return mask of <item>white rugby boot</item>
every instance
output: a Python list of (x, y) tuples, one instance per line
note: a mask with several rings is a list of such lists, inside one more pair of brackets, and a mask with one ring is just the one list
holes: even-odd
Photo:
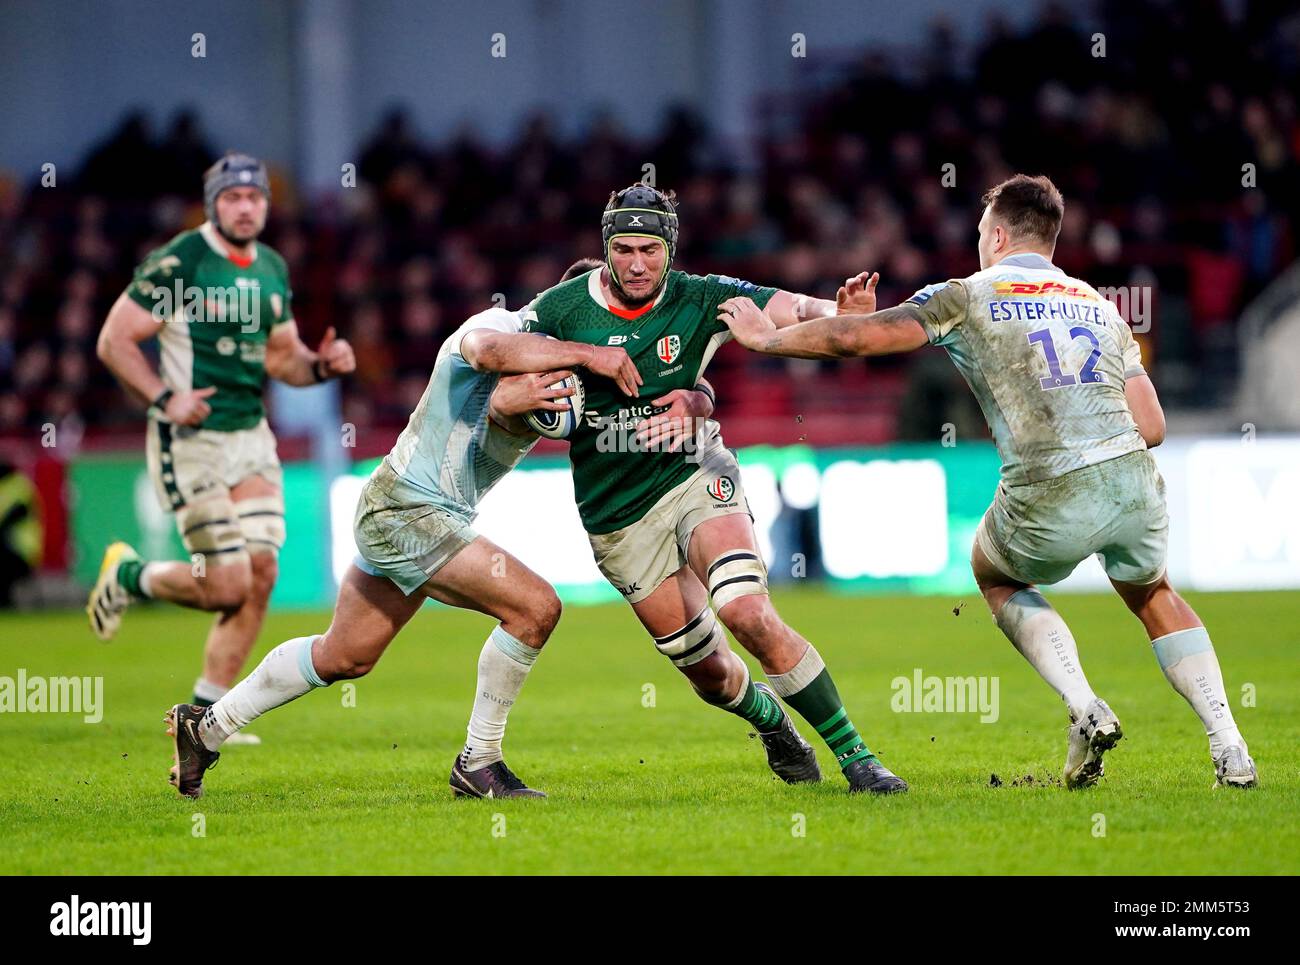
[(1258, 786), (1258, 775), (1255, 763), (1249, 755), (1246, 745), (1242, 743), (1227, 748), (1219, 758), (1215, 759), (1216, 777), (1216, 787), (1228, 787), (1251, 788)]
[(1081, 716), (1076, 720), (1072, 714), (1069, 730), (1067, 757), (1063, 773), (1064, 784), (1072, 790), (1094, 786), (1104, 774), (1103, 754), (1114, 747), (1122, 736), (1121, 726), (1115, 714), (1103, 700), (1096, 698), (1087, 705)]

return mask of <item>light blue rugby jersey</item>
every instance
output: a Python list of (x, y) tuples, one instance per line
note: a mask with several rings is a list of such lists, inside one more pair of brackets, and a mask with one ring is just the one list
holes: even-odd
[(372, 478), (386, 470), (398, 479), (398, 484), (420, 496), (472, 519), (481, 499), (537, 442), (536, 435), (516, 436), (504, 430), (489, 417), (489, 399), (499, 379), (499, 372), (476, 371), (461, 354), (461, 343), (468, 332), (482, 330), (513, 334), (524, 331), (521, 315), (501, 308), (492, 308), (471, 317), (443, 343), (425, 392), (401, 435)]
[(923, 288), (905, 302), (915, 307), (931, 343), (944, 347), (971, 387), (990, 426), (1003, 463), (1002, 478), (1009, 485), (1040, 481), (1145, 448), (1124, 394), (1125, 380), (1145, 373), (1139, 349), (1126, 322), (1113, 305), (1087, 283), (1068, 276), (1040, 254), (1013, 255), (974, 275)]

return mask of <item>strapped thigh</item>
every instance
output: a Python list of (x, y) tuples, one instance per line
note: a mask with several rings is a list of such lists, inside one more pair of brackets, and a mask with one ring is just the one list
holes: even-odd
[(278, 553), (284, 544), (286, 533), (284, 517), (284, 504), (282, 492), (272, 496), (265, 496), (242, 499), (233, 505), (238, 517), (238, 525), (249, 552), (265, 552)]
[(247, 560), (247, 547), (234, 506), (227, 494), (182, 506), (176, 512), (177, 527), (186, 550), (191, 556), (202, 555), (212, 566)]
[(713, 653), (723, 641), (723, 634), (715, 619), (713, 612), (707, 605), (683, 627), (667, 635), (654, 638), (657, 649), (671, 660), (674, 665), (680, 668), (688, 667), (705, 659)]
[(766, 595), (768, 591), (766, 567), (759, 556), (749, 549), (728, 551), (715, 558), (707, 568), (708, 591), (714, 608), (718, 610), (739, 597), (747, 595)]

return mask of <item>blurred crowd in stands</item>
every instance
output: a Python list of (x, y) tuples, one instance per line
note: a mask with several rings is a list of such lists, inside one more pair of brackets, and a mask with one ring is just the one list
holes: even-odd
[[(509, 147), (489, 147), (470, 130), (417, 133), (399, 108), (384, 119), (358, 154), (358, 185), (321, 198), (299, 196), (277, 157), (269, 241), (291, 266), (296, 315), (308, 341), (332, 324), (355, 345), (359, 369), (344, 389), (345, 418), (362, 428), (401, 427), (422, 391), (442, 340), (461, 321), (502, 295), (513, 308), (554, 283), (571, 260), (600, 253), (599, 215), (610, 190), (633, 182), (653, 163), (657, 185), (679, 193), (682, 232), (678, 266), (831, 297), (845, 276), (867, 268), (881, 271), (880, 305), (893, 305), (924, 284), (976, 271), (975, 230), (982, 190), (1015, 171), (1050, 174), (1068, 200), (1056, 263), (1096, 285), (1134, 289), (1151, 322), (1140, 341), (1167, 402), (1186, 407), (1227, 402), (1236, 376), (1236, 321), (1243, 306), (1295, 257), (1300, 213), (1300, 22), (1273, 4), (1104, 0), (1081, 29), (1057, 6), (1016, 27), (996, 18), (969, 43), (940, 21), (919, 50), (850, 52), (798, 92), (776, 91), (761, 105), (761, 149), (738, 165), (716, 141), (708, 117), (678, 110), (649, 143), (629, 139), (614, 112), (600, 115), (577, 140), (559, 137), (547, 116), (532, 117)], [(94, 356), (95, 337), (107, 310), (147, 251), (201, 220), (201, 172), (219, 153), (190, 113), (176, 117), (160, 139), (141, 112), (127, 118), (57, 189), (0, 175), (0, 435), (26, 433), (48, 423), (99, 433), (138, 431), (141, 415)], [(982, 435), (979, 412), (943, 354), (832, 364), (762, 359), (731, 345), (711, 368), (723, 419), (801, 415), (815, 442), (939, 438), (942, 423)]]

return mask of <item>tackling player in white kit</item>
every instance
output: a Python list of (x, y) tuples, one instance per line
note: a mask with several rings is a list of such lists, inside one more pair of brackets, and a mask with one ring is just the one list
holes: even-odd
[[(536, 658), (560, 618), (560, 602), (552, 586), (513, 556), (471, 529), (479, 501), (532, 447), (537, 439), (519, 419), (532, 408), (563, 409), (555, 400), (572, 392), (548, 387), (578, 365), (613, 380), (627, 396), (637, 396), (640, 377), (624, 349), (547, 339), (524, 333), (521, 315), (497, 307), (473, 316), (443, 343), (425, 394), (392, 451), (373, 472), (360, 496), (354, 527), (359, 554), (342, 581), (330, 627), (324, 634), (294, 638), (271, 650), (254, 671), (210, 707), (179, 703), (166, 714), (177, 755), (171, 778), (181, 795), (199, 797), (204, 773), (218, 760), (220, 744), (254, 718), (333, 681), (364, 676), (427, 598), (489, 614), (500, 621), (482, 648), (466, 746), (453, 765), (450, 783), (456, 794), (471, 797), (545, 797), (524, 784), (505, 764), (501, 750), (507, 716)], [(665, 414), (683, 419), (712, 413), (711, 401), (699, 412), (698, 392), (682, 392), (655, 401), (670, 407)], [(588, 271), (592, 265), (582, 261), (566, 277)], [(539, 373), (503, 378), (502, 373)]]
[(1003, 463), (999, 489), (977, 532), (971, 560), (974, 575), (999, 628), (1066, 703), (1071, 721), (1064, 781), (1070, 789), (1094, 785), (1103, 774), (1102, 755), (1122, 737), (1118, 718), (1088, 685), (1070, 629), (1034, 585), (1061, 581), (1086, 557), (1096, 553), (1117, 592), (1145, 627), (1163, 673), (1205, 724), (1218, 786), (1255, 787), (1257, 769), (1234, 721), (1215, 651), (1200, 618), (1170, 585), (1165, 572), (1168, 529), (1164, 483), (1148, 450), (1164, 441), (1164, 415), (1130, 330), (1116, 309), (1087, 283), (1067, 276), (1050, 262), (1065, 208), (1061, 195), (1048, 178), (1017, 175), (988, 191), (979, 227), (979, 273), (924, 288), (895, 309), (812, 320), (780, 330), (746, 297), (724, 302), (722, 318), (743, 345), (763, 353), (808, 358), (854, 357), (909, 351), (931, 343), (943, 346), (971, 386), (990, 426)]

